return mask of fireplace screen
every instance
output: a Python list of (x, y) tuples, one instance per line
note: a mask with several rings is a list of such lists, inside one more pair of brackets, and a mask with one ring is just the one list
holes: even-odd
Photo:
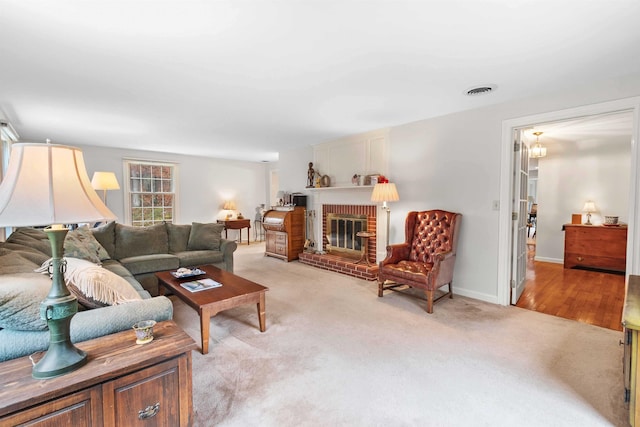
[(349, 256), (361, 256), (361, 239), (356, 236), (356, 232), (367, 231), (367, 215), (340, 214), (326, 213), (326, 240), (327, 238), (326, 248), (329, 253), (338, 253)]

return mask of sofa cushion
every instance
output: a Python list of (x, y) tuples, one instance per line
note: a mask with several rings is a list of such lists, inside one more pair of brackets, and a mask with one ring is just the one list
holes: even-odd
[(103, 246), (98, 241), (87, 227), (80, 227), (78, 229), (68, 232), (65, 238), (64, 245), (64, 256), (82, 259), (92, 262), (96, 264), (100, 264), (102, 260), (109, 259), (109, 255)]
[(119, 260), (126, 258), (152, 254), (164, 254), (168, 253), (168, 238), (165, 223), (142, 227), (136, 227), (119, 224), (116, 224), (115, 231), (115, 258)]
[(115, 258), (115, 232), (116, 222), (110, 222), (106, 224), (96, 228), (91, 229), (92, 233), (96, 239), (106, 251), (110, 258)]
[(202, 265), (219, 263), (224, 261), (224, 253), (220, 251), (204, 250), (196, 250), (192, 251), (188, 251), (178, 252), (173, 254), (179, 258), (179, 267), (193, 267)]
[(46, 234), (41, 229), (37, 229), (24, 227), (20, 227), (13, 232), (6, 240), (6, 243), (15, 244), (25, 248), (30, 248), (51, 257), (51, 244)]
[(201, 223), (193, 222), (192, 224), (187, 247), (188, 250), (220, 250), (221, 233), (224, 229), (224, 225), (215, 223)]
[(32, 273), (26, 273), (6, 274), (0, 275), (0, 328), (25, 331), (35, 331), (46, 330), (47, 326), (46, 322), (40, 318), (40, 304), (46, 297), (50, 291), (52, 282), (49, 277)]
[(171, 223), (166, 223), (169, 245), (169, 252), (173, 253), (186, 251), (190, 235), (191, 225), (186, 224), (184, 225), (178, 225)]
[(0, 250), (0, 275), (18, 273), (31, 273), (36, 268), (40, 266), (43, 261), (49, 258), (42, 259), (39, 256), (37, 262), (30, 258), (31, 252), (27, 250), (23, 251), (19, 250), (11, 250), (7, 249), (5, 244)]
[(179, 258), (172, 254), (162, 253), (157, 254), (143, 255), (140, 256), (123, 258), (119, 260), (121, 264), (135, 276), (140, 274), (151, 273), (179, 268)]

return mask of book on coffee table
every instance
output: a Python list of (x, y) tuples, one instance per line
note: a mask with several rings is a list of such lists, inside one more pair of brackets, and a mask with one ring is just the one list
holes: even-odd
[(217, 288), (222, 286), (222, 284), (212, 279), (207, 278), (181, 283), (180, 285), (191, 292), (196, 292), (209, 289)]

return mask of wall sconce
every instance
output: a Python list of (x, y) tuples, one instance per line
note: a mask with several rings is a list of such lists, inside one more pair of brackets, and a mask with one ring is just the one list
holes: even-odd
[(532, 134), (536, 136), (536, 143), (531, 148), (529, 152), (529, 157), (532, 158), (541, 158), (546, 156), (547, 154), (547, 149), (539, 143), (539, 136), (543, 134), (543, 132), (532, 132), (534, 133)]
[(587, 213), (587, 220), (584, 225), (593, 225), (590, 220), (591, 220), (591, 215), (592, 213), (597, 211), (595, 204), (593, 201), (586, 201), (582, 211)]

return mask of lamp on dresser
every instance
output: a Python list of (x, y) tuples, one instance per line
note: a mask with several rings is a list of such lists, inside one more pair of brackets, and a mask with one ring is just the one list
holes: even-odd
[(586, 213), (587, 220), (584, 225), (593, 225), (591, 222), (591, 214), (597, 211), (595, 204), (593, 201), (586, 201), (582, 211)]
[(375, 184), (371, 197), (371, 201), (378, 202), (383, 202), (382, 209), (386, 211), (386, 246), (390, 245), (389, 244), (389, 229), (390, 213), (390, 209), (387, 205), (387, 202), (398, 201), (399, 197), (395, 184), (386, 182), (388, 183), (381, 183)]
[(32, 376), (39, 379), (50, 378), (74, 371), (86, 363), (86, 354), (70, 342), (70, 323), (78, 308), (77, 300), (66, 287), (63, 275), (66, 269), (66, 263), (63, 258), (64, 242), (68, 229), (65, 224), (111, 220), (117, 218), (106, 206), (92, 187), (87, 174), (82, 153), (78, 148), (47, 143), (16, 143), (12, 145), (7, 173), (0, 186), (0, 226), (48, 226), (44, 230), (50, 241), (52, 253), (49, 271), (52, 275), (52, 288), (40, 307), (40, 316), (47, 324), (50, 334), (49, 347), (44, 357), (33, 366)]

